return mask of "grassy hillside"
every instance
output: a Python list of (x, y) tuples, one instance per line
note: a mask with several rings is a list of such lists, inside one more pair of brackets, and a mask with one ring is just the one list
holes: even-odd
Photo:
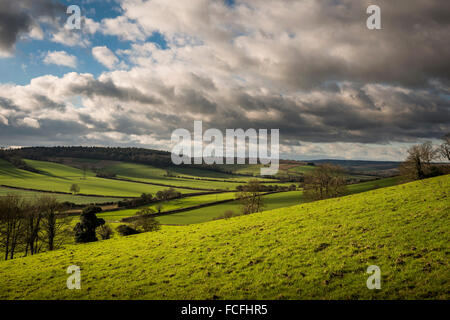
[[(22, 170), (14, 167), (8, 162), (0, 159), (0, 184), (8, 186), (33, 189), (37, 190), (69, 192), (71, 185), (75, 183), (79, 185), (83, 194), (129, 197), (138, 196), (145, 192), (154, 194), (160, 190), (167, 189), (167, 187), (156, 186), (130, 182), (105, 179), (95, 177), (92, 172), (88, 171), (86, 175), (86, 179), (84, 179), (83, 171), (72, 167), (50, 162), (26, 160), (26, 162), (42, 172), (41, 174)], [(176, 189), (183, 193), (193, 193), (196, 191), (185, 189)]]
[[(83, 245), (69, 246), (63, 250), (7, 261), (0, 262), (0, 299), (216, 299), (306, 299), (310, 298), (355, 299), (404, 299), (421, 298), (450, 299), (449, 249), (450, 233), (450, 175), (431, 179), (368, 192), (235, 218), (181, 227), (164, 227), (161, 231)], [(66, 290), (67, 267), (74, 264), (81, 266), (82, 290)], [(378, 265), (381, 269), (381, 290), (368, 290), (366, 286), (368, 265)]]

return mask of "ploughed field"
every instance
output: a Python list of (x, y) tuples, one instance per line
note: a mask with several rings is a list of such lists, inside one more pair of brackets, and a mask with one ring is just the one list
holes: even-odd
[[(311, 299), (449, 299), (450, 285), (449, 263), (450, 219), (450, 175), (373, 190), (338, 198), (302, 204), (233, 218), (183, 226), (163, 226), (161, 231), (111, 239), (94, 243), (67, 246), (61, 250), (0, 262), (0, 299)], [(81, 266), (81, 290), (66, 289), (67, 269), (71, 265)], [(381, 290), (370, 290), (366, 287), (367, 269), (372, 264), (381, 268)]]

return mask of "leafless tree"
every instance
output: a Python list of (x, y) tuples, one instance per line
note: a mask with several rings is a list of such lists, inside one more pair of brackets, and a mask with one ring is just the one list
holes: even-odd
[(39, 252), (40, 247), (39, 243), (40, 237), (41, 224), (42, 216), (42, 208), (43, 204), (38, 197), (32, 202), (23, 202), (24, 220), (24, 224), (25, 232), (24, 236), (25, 246), (25, 255), (29, 254), (33, 255)]
[(304, 186), (304, 195), (307, 199), (318, 200), (341, 196), (346, 194), (346, 182), (343, 168), (337, 165), (327, 164), (317, 165), (314, 170), (305, 174), (303, 188)]
[(450, 132), (443, 137), (443, 142), (438, 149), (438, 151), (442, 159), (450, 161)]
[(113, 234), (114, 233), (112, 229), (109, 225), (105, 224), (97, 228), (97, 232), (100, 236), (102, 240), (105, 240), (110, 239)]
[(40, 210), (42, 217), (42, 228), (44, 233), (45, 241), (47, 245), (47, 249), (51, 251), (55, 249), (59, 244), (57, 241), (59, 235), (63, 236), (69, 230), (70, 224), (70, 219), (67, 214), (64, 213), (64, 206), (60, 203), (57, 200), (54, 196), (42, 196), (38, 201)]
[(404, 179), (409, 180), (414, 180), (423, 179), (429, 176), (432, 168), (431, 165), (432, 161), (436, 159), (438, 154), (437, 150), (433, 148), (431, 142), (426, 142), (420, 145), (414, 145), (408, 149), (408, 155), (406, 159), (399, 168), (400, 172)]
[(239, 199), (242, 205), (241, 209), (243, 214), (249, 214), (259, 212), (261, 212), (264, 207), (263, 199), (261, 195), (262, 189), (260, 182), (257, 180), (250, 180), (242, 189), (237, 195), (237, 199)]
[(0, 199), (0, 242), (3, 248), (5, 260), (9, 259), (13, 259), (17, 248), (23, 239), (25, 232), (24, 213), (23, 202), (21, 198), (16, 195), (8, 195)]

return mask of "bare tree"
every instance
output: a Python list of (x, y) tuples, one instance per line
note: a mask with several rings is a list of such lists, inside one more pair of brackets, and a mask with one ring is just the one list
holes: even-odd
[(237, 197), (240, 201), (242, 206), (241, 209), (243, 214), (249, 214), (259, 212), (261, 212), (264, 207), (263, 200), (261, 194), (262, 190), (262, 186), (258, 180), (250, 180), (247, 184), (243, 186), (242, 190), (238, 194), (237, 192)]
[(328, 164), (316, 165), (316, 169), (305, 174), (304, 181), (304, 196), (312, 200), (317, 200), (330, 198), (345, 195), (347, 191), (346, 188), (346, 182), (343, 168), (337, 165)]
[(442, 159), (450, 161), (450, 132), (443, 137), (443, 143), (439, 146), (438, 151)]
[(100, 236), (102, 240), (105, 240), (110, 239), (113, 234), (114, 233), (112, 229), (109, 225), (105, 224), (101, 226), (97, 229), (97, 232)]
[(18, 245), (23, 241), (24, 231), (24, 212), (22, 199), (16, 195), (7, 195), (6, 197), (0, 198), (0, 242), (4, 250), (4, 259), (13, 259)]
[(42, 213), (42, 208), (43, 204), (38, 197), (34, 202), (27, 203), (23, 203), (25, 236), (24, 238), (25, 242), (25, 255), (29, 254), (33, 255), (39, 252), (39, 240), (41, 227)]
[(161, 212), (164, 207), (164, 206), (161, 202), (156, 204), (156, 208), (158, 212), (158, 213), (162, 213)]
[(72, 193), (76, 194), (80, 192), (80, 188), (78, 184), (72, 184), (70, 190)]
[(56, 240), (59, 234), (68, 232), (68, 228), (70, 227), (70, 220), (67, 214), (64, 213), (64, 206), (57, 201), (56, 197), (52, 196), (42, 196), (39, 200), (41, 213), (42, 217), (42, 226), (48, 250), (53, 251), (58, 245)]
[(423, 179), (429, 176), (432, 168), (431, 165), (432, 161), (436, 159), (438, 154), (437, 150), (433, 148), (431, 142), (426, 142), (420, 145), (414, 145), (408, 149), (408, 155), (406, 159), (399, 168), (402, 176), (407, 180), (414, 180)]

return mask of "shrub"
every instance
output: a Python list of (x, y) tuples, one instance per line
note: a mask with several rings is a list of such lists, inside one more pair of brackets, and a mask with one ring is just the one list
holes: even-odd
[(105, 225), (100, 226), (97, 231), (101, 238), (104, 240), (110, 239), (113, 234), (113, 232), (112, 228), (108, 225), (105, 224)]
[(160, 229), (160, 225), (158, 221), (151, 215), (155, 213), (152, 209), (148, 208), (144, 208), (146, 209), (141, 210), (136, 213), (136, 219), (133, 223), (134, 226), (136, 230), (141, 230), (144, 232), (156, 231)]
[(127, 225), (121, 225), (116, 228), (117, 232), (119, 232), (120, 235), (125, 236), (137, 234), (140, 232), (137, 230)]

